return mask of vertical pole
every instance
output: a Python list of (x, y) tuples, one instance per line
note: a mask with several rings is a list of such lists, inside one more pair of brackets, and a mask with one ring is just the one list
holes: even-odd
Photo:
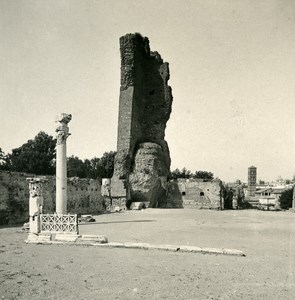
[(57, 134), (56, 159), (56, 214), (67, 214), (67, 166), (66, 145), (66, 141), (68, 136), (70, 135), (68, 125), (72, 117), (70, 114), (64, 114), (64, 113), (56, 118), (56, 122), (60, 123), (56, 130)]

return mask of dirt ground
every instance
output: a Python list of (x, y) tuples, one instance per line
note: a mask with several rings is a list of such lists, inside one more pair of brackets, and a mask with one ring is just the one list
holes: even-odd
[(241, 250), (246, 253), (246, 257), (170, 252), (156, 250), (110, 249), (90, 246), (52, 245), (39, 245), (25, 244), (26, 234), (18, 227), (0, 227), (0, 299), (187, 299), (288, 299), (295, 299), (295, 214), (290, 212), (272, 212), (252, 210), (234, 211), (219, 211), (178, 209), (172, 210), (149, 209), (142, 211), (131, 211), (95, 216), (96, 222), (80, 224), (80, 234), (104, 234), (113, 242), (143, 242), (156, 244), (189, 245), (204, 247), (229, 248)]

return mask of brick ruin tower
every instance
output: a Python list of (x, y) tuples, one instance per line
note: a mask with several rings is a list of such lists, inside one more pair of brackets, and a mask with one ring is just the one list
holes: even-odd
[(167, 177), (170, 171), (170, 157), (168, 145), (164, 138), (166, 125), (171, 113), (172, 97), (171, 87), (167, 83), (169, 79), (169, 70), (168, 63), (163, 61), (159, 53), (150, 51), (148, 38), (137, 33), (126, 35), (120, 38), (121, 68), (121, 85), (120, 90), (117, 147), (117, 154), (115, 158), (114, 174), (112, 180), (112, 197), (127, 197), (127, 206), (136, 201), (150, 201), (150, 207), (158, 207), (165, 206), (165, 198), (167, 194)]

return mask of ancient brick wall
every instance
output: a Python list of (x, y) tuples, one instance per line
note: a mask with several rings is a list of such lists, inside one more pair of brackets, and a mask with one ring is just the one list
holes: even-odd
[[(27, 221), (29, 214), (29, 188), (26, 178), (33, 177), (36, 175), (13, 172), (0, 171), (0, 224), (15, 223)], [(104, 211), (103, 203), (104, 199), (101, 194), (101, 185), (98, 181), (94, 180), (74, 178), (68, 178), (68, 196), (67, 209), (69, 213), (84, 214), (92, 214)], [(55, 211), (55, 176), (45, 176), (49, 183), (46, 183), (44, 191), (43, 213), (51, 213)]]
[(211, 180), (207, 181), (203, 180), (193, 179), (188, 180), (184, 179), (179, 179), (178, 182), (179, 189), (182, 195), (183, 207), (186, 208), (196, 208), (219, 209), (223, 209), (223, 199), (221, 196), (221, 184), (222, 184), (220, 180)]
[[(170, 77), (168, 63), (163, 61), (159, 53), (150, 51), (149, 42), (148, 38), (143, 37), (139, 34), (128, 34), (120, 38), (121, 66), (121, 83), (119, 105), (118, 136), (117, 143), (117, 153), (115, 160), (114, 177), (112, 181), (113, 186), (112, 190), (114, 193), (117, 189), (113, 184), (119, 180), (125, 179), (125, 188), (130, 188), (131, 198), (132, 196), (132, 183), (129, 182), (129, 176), (133, 170), (133, 165), (137, 151), (143, 143), (151, 143), (159, 145), (162, 149), (161, 159), (163, 164), (160, 176), (167, 176), (170, 169), (170, 157), (168, 145), (164, 138), (165, 134), (166, 123), (170, 117), (172, 101), (172, 96), (171, 87), (167, 84)], [(138, 177), (138, 173), (134, 176)]]

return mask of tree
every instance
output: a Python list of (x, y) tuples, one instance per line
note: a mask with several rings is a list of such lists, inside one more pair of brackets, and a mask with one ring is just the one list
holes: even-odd
[(214, 174), (212, 172), (202, 171), (196, 171), (193, 177), (199, 179), (203, 179), (210, 180), (214, 179)]
[(191, 171), (186, 169), (184, 166), (181, 171), (177, 168), (173, 171), (170, 172), (169, 179), (173, 179), (186, 178), (190, 178), (192, 175)]
[(76, 177), (85, 178), (87, 177), (86, 174), (87, 173), (85, 165), (83, 161), (76, 156), (73, 156), (73, 155), (67, 158), (67, 176), (70, 177)]
[(103, 155), (100, 159), (99, 164), (100, 168), (100, 172), (99, 177), (104, 178), (110, 178), (113, 176), (114, 168), (114, 158), (116, 154), (116, 152), (115, 151), (111, 151), (109, 152), (105, 152)]
[(181, 173), (179, 169), (177, 167), (175, 170), (170, 172), (170, 176), (168, 177), (171, 179), (175, 179), (173, 180), (180, 178), (181, 178)]
[(190, 170), (188, 170), (184, 167), (181, 172), (181, 178), (188, 178), (192, 177), (192, 174)]
[(102, 178), (102, 176), (105, 172), (101, 162), (101, 159), (97, 157), (93, 157), (89, 162), (90, 162), (91, 178), (95, 179)]
[(33, 140), (29, 140), (24, 144), (21, 147), (13, 149), (11, 154), (7, 154), (7, 160), (6, 164), (9, 170), (14, 171), (22, 172), (31, 173), (39, 175), (51, 175), (55, 173), (55, 168), (54, 164), (56, 140), (51, 136), (42, 131), (37, 134)]
[(193, 174), (190, 170), (187, 170), (184, 166), (181, 171), (177, 168), (173, 171), (170, 172), (170, 174), (169, 179), (190, 178), (194, 178), (201, 179), (210, 180), (214, 178), (214, 174), (212, 172), (202, 171), (197, 171)]
[(289, 190), (285, 190), (281, 195), (280, 200), (279, 198), (280, 206), (283, 209), (288, 209), (292, 207), (293, 191), (293, 189), (287, 189)]
[(114, 166), (114, 159), (116, 152), (111, 151), (109, 152), (105, 152), (101, 158), (94, 157), (90, 160), (86, 158), (84, 161), (80, 159), (76, 156), (69, 157), (67, 161), (68, 177), (72, 177), (89, 178), (95, 179), (102, 178), (110, 178), (113, 176)]
[(221, 196), (223, 197), (224, 201), (224, 209), (231, 209), (233, 208), (233, 204), (232, 206), (234, 191), (227, 185), (221, 187)]

